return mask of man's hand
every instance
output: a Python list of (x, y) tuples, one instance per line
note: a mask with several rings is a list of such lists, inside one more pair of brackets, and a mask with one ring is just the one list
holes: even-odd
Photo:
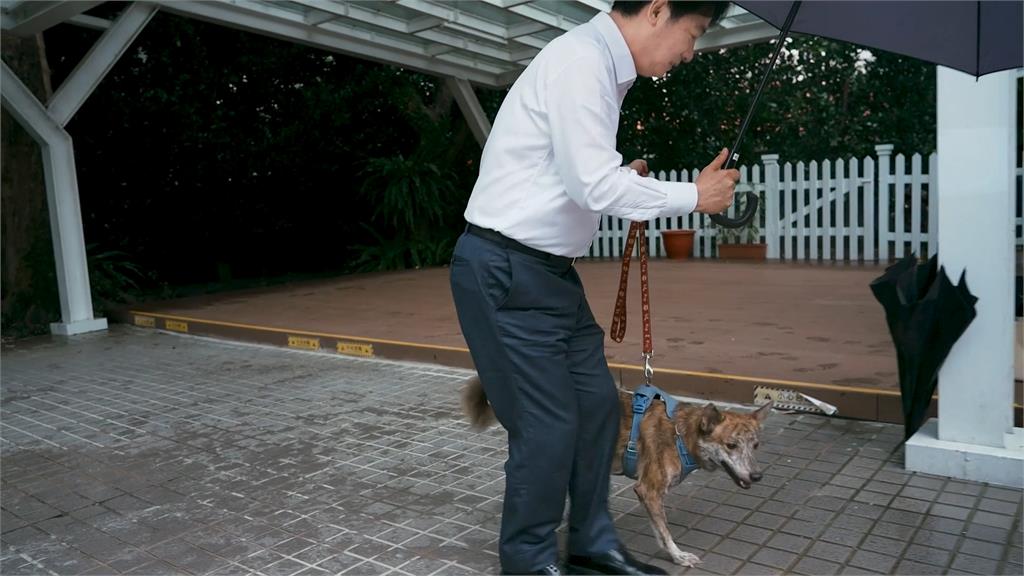
[(695, 211), (708, 214), (717, 214), (726, 210), (733, 202), (736, 184), (740, 177), (739, 171), (735, 169), (722, 170), (723, 166), (728, 157), (729, 151), (723, 148), (719, 155), (700, 173), (696, 181), (698, 193), (698, 200)]
[(646, 160), (641, 159), (637, 159), (628, 164), (628, 167), (632, 169), (637, 172), (641, 176), (645, 177), (649, 174), (649, 169)]

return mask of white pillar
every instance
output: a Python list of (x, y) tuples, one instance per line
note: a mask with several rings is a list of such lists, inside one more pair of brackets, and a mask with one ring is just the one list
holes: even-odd
[(1013, 428), (1013, 344), (1014, 228), (1016, 100), (1015, 71), (975, 77), (939, 66), (937, 76), (938, 193), (942, 204), (938, 215), (939, 259), (954, 284), (965, 269), (968, 288), (977, 298), (977, 317), (952, 349), (939, 374), (939, 420), (930, 419), (906, 445), (906, 466), (911, 470), (1020, 487), (1024, 486), (1024, 450), (1020, 444), (1024, 431)]

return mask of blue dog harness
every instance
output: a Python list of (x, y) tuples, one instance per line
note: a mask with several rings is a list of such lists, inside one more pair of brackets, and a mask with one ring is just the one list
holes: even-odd
[[(644, 384), (636, 389), (632, 405), (633, 417), (629, 439), (623, 457), (623, 470), (625, 475), (633, 479), (637, 479), (638, 444), (640, 425), (644, 415), (654, 400), (660, 398), (665, 404), (666, 415), (671, 421), (678, 404), (674, 398), (650, 384)], [(686, 448), (681, 436), (676, 433), (676, 445), (682, 466), (682, 478), (700, 467)]]

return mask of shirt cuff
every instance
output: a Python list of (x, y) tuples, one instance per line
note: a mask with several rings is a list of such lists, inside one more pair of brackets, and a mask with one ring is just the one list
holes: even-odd
[(666, 195), (666, 205), (660, 216), (664, 217), (669, 216), (674, 216), (687, 215), (693, 212), (697, 205), (698, 195), (697, 188), (695, 183), (680, 182), (662, 182)]

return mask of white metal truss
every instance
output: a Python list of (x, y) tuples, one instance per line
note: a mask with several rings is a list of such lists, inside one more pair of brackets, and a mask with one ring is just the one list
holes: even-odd
[(476, 97), (470, 84), (467, 80), (453, 78), (449, 77), (446, 81), (449, 88), (453, 92), (455, 99), (464, 115), (471, 130), (481, 147), (483, 147), (491, 128), (490, 122)]
[[(0, 97), (2, 104), (32, 136), (40, 145), (56, 266), (62, 322), (51, 324), (51, 332), (58, 334), (69, 335), (105, 329), (108, 323), (102, 317), (94, 319), (72, 138), (63, 128), (158, 9), (155, 5), (135, 3), (126, 7), (57, 90), (47, 108), (36, 98), (6, 64), (1, 62)], [(38, 30), (41, 20), (33, 13), (14, 23), (13, 30)], [(51, 3), (38, 3), (46, 5), (46, 14), (51, 15), (60, 10)], [(81, 13), (69, 10), (64, 12), (67, 19), (82, 17)], [(31, 4), (20, 4), (14, 10), (23, 9)], [(89, 3), (75, 2), (76, 6)]]
[(72, 141), (70, 135), (51, 117), (32, 93), (4, 63), (0, 62), (0, 99), (3, 105), (33, 137), (40, 146), (42, 159), (56, 266), (62, 322), (51, 326), (52, 332), (66, 335), (105, 329), (107, 320), (94, 318), (93, 313)]
[(2, 2), (2, 28), (4, 32), (22, 36), (28, 36), (42, 31), (74, 17), (102, 3), (102, 0), (96, 1), (83, 1), (79, 0), (69, 1), (36, 1), (23, 0)]
[(61, 126), (65, 126), (74, 114), (156, 12), (158, 7), (150, 4), (136, 2), (127, 7), (93, 46), (55, 93), (47, 108), (51, 117)]
[[(507, 86), (549, 41), (591, 18), (596, 12), (609, 10), (612, 0), (155, 0), (167, 11), (342, 53), (441, 76), (466, 79), (482, 86), (497, 87)], [(82, 13), (100, 2), (0, 0), (4, 33), (31, 34), (63, 21), (95, 28), (108, 27), (110, 22)], [(766, 40), (775, 35), (775, 29), (734, 5), (720, 22), (697, 44), (700, 51)]]

